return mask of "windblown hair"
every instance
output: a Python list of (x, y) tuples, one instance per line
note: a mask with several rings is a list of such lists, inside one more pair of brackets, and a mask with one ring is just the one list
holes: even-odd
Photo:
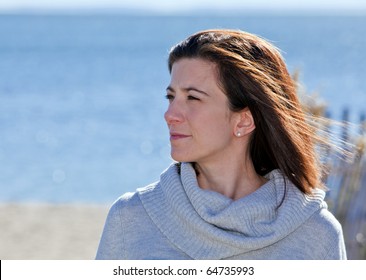
[(289, 74), (284, 61), (278, 49), (267, 41), (255, 35), (241, 31), (231, 30), (206, 30), (194, 34), (171, 49), (168, 62), (170, 73), (174, 63), (183, 58), (198, 58), (212, 62), (217, 66), (219, 81), (219, 85), (228, 97), (230, 110), (237, 112), (248, 107), (253, 116), (256, 128), (250, 140), (250, 153), (256, 172), (262, 176), (275, 169), (280, 169), (294, 185), (304, 193), (310, 194), (313, 188), (324, 188), (321, 178), (323, 170), (322, 165), (316, 150), (316, 143), (327, 144), (327, 139), (316, 134), (316, 127), (307, 122), (307, 117), (300, 104), (295, 83)]

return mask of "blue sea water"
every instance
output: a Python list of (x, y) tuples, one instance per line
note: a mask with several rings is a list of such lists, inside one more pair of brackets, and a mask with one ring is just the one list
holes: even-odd
[(166, 60), (170, 47), (192, 33), (206, 28), (229, 28), (240, 29), (255, 33), (270, 40), (282, 50), (290, 71), (300, 70), (300, 77), (308, 92), (317, 92), (328, 105), (328, 109), (335, 118), (339, 118), (344, 107), (350, 108), (351, 118), (356, 121), (359, 114), (366, 111), (366, 16), (277, 16), (261, 15), (223, 16), (135, 16), (111, 15), (0, 15), (0, 202), (79, 202), (110, 203), (123, 193), (158, 180), (160, 174), (170, 163), (168, 133), (163, 118), (166, 106), (165, 89), (169, 82)]

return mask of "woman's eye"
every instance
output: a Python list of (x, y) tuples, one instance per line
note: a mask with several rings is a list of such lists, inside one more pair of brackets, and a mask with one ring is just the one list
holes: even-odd
[(167, 100), (173, 100), (174, 98), (174, 96), (170, 94), (168, 94), (165, 96)]
[(190, 95), (186, 98), (188, 98), (188, 100), (201, 100), (198, 98)]

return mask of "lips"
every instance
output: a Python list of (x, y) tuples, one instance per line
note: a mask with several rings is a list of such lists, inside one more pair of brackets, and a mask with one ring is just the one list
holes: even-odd
[(177, 140), (184, 139), (190, 137), (190, 135), (180, 134), (182, 133), (171, 132), (170, 135), (170, 140)]

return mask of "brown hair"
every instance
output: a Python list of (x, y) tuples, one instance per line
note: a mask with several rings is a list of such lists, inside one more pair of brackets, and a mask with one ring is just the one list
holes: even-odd
[(256, 171), (259, 175), (263, 175), (275, 169), (279, 169), (304, 193), (309, 194), (314, 187), (324, 187), (321, 181), (322, 169), (320, 161), (316, 153), (315, 146), (318, 141), (326, 144), (326, 139), (317, 135), (315, 127), (307, 122), (296, 92), (296, 86), (288, 72), (283, 59), (278, 49), (265, 40), (255, 35), (241, 31), (229, 30), (207, 30), (194, 34), (171, 49), (168, 63), (170, 72), (174, 63), (181, 58), (201, 58), (215, 63), (218, 67), (219, 83), (229, 100), (229, 106), (232, 111), (240, 111), (248, 106), (252, 114), (257, 128), (253, 132), (250, 144), (250, 154)]

